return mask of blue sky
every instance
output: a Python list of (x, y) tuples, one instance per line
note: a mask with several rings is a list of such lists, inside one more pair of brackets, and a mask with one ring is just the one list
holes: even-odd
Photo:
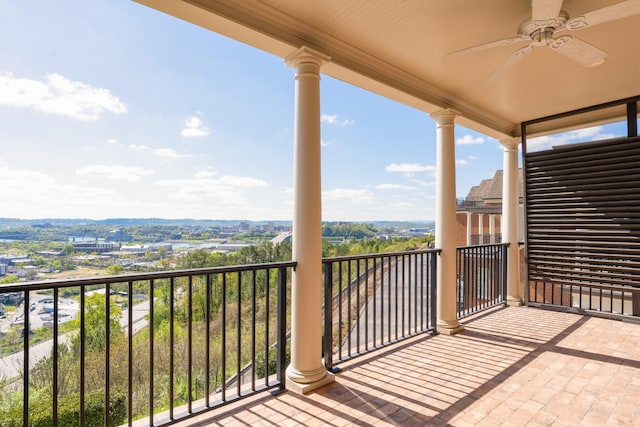
[[(58, 1), (0, 0), (0, 187), (2, 191), (0, 217), (39, 218), (105, 218), (114, 217), (276, 220), (292, 219), (293, 92), (293, 70), (273, 56), (127, 0)], [(435, 124), (426, 114), (323, 75), (321, 87), (323, 219), (328, 221), (431, 220), (435, 215)], [(463, 197), (470, 188), (502, 168), (502, 148), (496, 140), (456, 126), (457, 195)], [(532, 141), (531, 145), (544, 146), (617, 134), (615, 127), (598, 127)]]

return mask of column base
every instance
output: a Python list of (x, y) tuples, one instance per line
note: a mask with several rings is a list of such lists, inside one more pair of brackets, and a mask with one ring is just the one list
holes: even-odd
[(286, 382), (286, 389), (295, 393), (304, 395), (310, 393), (310, 392), (323, 386), (335, 382), (335, 375), (329, 371), (325, 371), (325, 375), (321, 378), (312, 382), (304, 383), (296, 381), (289, 376), (289, 372), (287, 369)]
[(452, 321), (438, 320), (436, 324), (437, 332), (449, 335), (454, 335), (460, 332), (464, 331), (464, 327), (456, 320)]
[(523, 302), (521, 298), (520, 297), (508, 296), (507, 295), (506, 302), (508, 306), (522, 306), (523, 304)]

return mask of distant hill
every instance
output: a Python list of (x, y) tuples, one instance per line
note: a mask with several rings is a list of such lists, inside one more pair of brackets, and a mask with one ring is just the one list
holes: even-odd
[[(86, 219), (52, 218), (29, 219), (9, 218), (0, 218), (0, 228), (12, 228), (28, 226), (44, 228), (52, 226), (102, 225), (108, 225), (112, 226), (119, 225), (164, 225), (171, 226), (186, 225), (210, 227), (214, 227), (233, 226), (242, 223), (247, 223), (253, 225), (272, 223), (276, 226), (291, 226), (291, 221), (281, 220), (266, 220), (262, 221), (242, 220), (215, 220), (144, 218), (110, 218), (102, 220)], [(379, 228), (393, 228), (400, 229), (429, 226), (435, 223), (432, 221), (332, 221), (328, 223), (357, 223), (370, 224)]]
[(8, 218), (0, 218), (0, 228), (9, 228), (29, 226), (33, 227), (54, 226), (100, 225), (120, 225), (124, 226), (129, 225), (166, 225), (168, 226), (187, 225), (211, 227), (232, 226), (242, 223), (254, 224), (261, 224), (272, 223), (275, 225), (290, 226), (292, 221), (273, 221), (269, 220), (261, 221), (239, 220), (207, 220), (185, 219), (142, 218), (110, 218), (102, 220), (84, 219), (54, 218), (28, 219)]

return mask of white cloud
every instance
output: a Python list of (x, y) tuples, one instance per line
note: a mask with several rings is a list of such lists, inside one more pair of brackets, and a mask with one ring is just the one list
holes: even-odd
[(375, 187), (376, 189), (385, 190), (413, 190), (417, 189), (415, 187), (397, 184), (381, 184)]
[(111, 138), (112, 139), (108, 139), (107, 142), (108, 144), (112, 144), (116, 145), (120, 142), (115, 139)]
[(153, 150), (154, 154), (155, 154), (160, 157), (167, 158), (182, 158), (193, 157), (189, 154), (181, 154), (177, 153), (174, 149), (168, 148), (159, 148)]
[(474, 137), (468, 133), (461, 138), (457, 138), (456, 142), (458, 146), (459, 145), (479, 145), (484, 143), (485, 139), (482, 136)]
[(132, 216), (131, 210), (132, 206), (153, 210), (153, 206), (145, 206), (144, 202), (133, 199), (114, 190), (60, 182), (56, 177), (38, 171), (11, 169), (3, 166), (0, 170), (0, 180), (3, 184), (3, 215), (22, 218), (38, 218), (47, 217), (70, 218), (102, 218), (118, 216)]
[(322, 197), (323, 201), (335, 201), (348, 200), (358, 205), (365, 205), (372, 204), (374, 200), (374, 194), (370, 191), (362, 189), (348, 189), (340, 188), (322, 192)]
[(455, 162), (456, 165), (458, 166), (462, 166), (469, 165), (470, 163), (469, 161), (462, 159), (457, 159)]
[(435, 182), (433, 181), (424, 181), (416, 179), (413, 179), (410, 181), (418, 185), (426, 187), (435, 186)]
[(407, 202), (396, 202), (398, 203), (393, 203), (389, 205), (390, 209), (398, 210), (403, 211), (411, 210), (415, 209), (415, 205), (413, 203)]
[(321, 139), (321, 147), (325, 147), (329, 146), (332, 142), (333, 141), (329, 141), (327, 140)]
[(215, 203), (219, 203), (224, 202), (225, 207), (234, 206), (248, 206), (251, 202), (243, 195), (247, 190), (267, 188), (268, 184), (263, 180), (249, 177), (233, 176), (219, 176), (219, 174), (211, 170), (203, 170), (195, 173), (193, 177), (181, 179), (167, 180), (160, 180), (155, 183), (159, 186), (166, 188), (168, 197), (176, 200)]
[(139, 151), (150, 151), (159, 157), (166, 158), (186, 158), (193, 156), (190, 154), (180, 154), (175, 150), (171, 148), (161, 148), (153, 149), (147, 145), (129, 144), (128, 148)]
[(76, 175), (95, 177), (103, 179), (118, 180), (130, 182), (137, 182), (144, 176), (150, 175), (155, 172), (151, 169), (147, 169), (140, 167), (135, 167), (120, 165), (89, 165), (76, 170)]
[(415, 173), (422, 172), (434, 172), (436, 169), (436, 167), (432, 165), (424, 165), (416, 163), (401, 163), (399, 164), (393, 163), (385, 167), (386, 172), (399, 172), (403, 174), (408, 177), (412, 177)]
[(180, 132), (182, 136), (187, 137), (197, 137), (206, 136), (210, 134), (210, 130), (199, 117), (195, 116), (190, 116), (185, 121), (185, 126)]
[(350, 125), (355, 123), (354, 120), (348, 119), (339, 120), (338, 116), (334, 114), (334, 115), (321, 114), (321, 122), (324, 123), (332, 124), (341, 126), (345, 126)]
[(560, 146), (580, 142), (587, 142), (612, 138), (616, 136), (615, 134), (604, 132), (603, 126), (596, 126), (568, 132), (555, 135), (532, 138), (527, 140), (527, 151), (530, 152), (549, 149), (555, 146)]
[(112, 95), (108, 89), (94, 87), (84, 83), (70, 80), (59, 74), (46, 74), (44, 82), (25, 78), (18, 78), (9, 73), (0, 74), (0, 105), (22, 108), (29, 108), (39, 111), (73, 118), (84, 121), (98, 120), (103, 113), (108, 112), (119, 114), (127, 112), (127, 107), (119, 98)]

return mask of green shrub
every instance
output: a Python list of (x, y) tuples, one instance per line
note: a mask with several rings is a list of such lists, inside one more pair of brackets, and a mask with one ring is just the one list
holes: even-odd
[[(256, 365), (255, 367), (257, 378), (265, 378), (265, 358), (264, 351), (261, 351), (256, 354)], [(271, 347), (268, 352), (268, 375), (272, 375), (276, 373), (277, 369), (277, 352), (275, 347)], [(285, 352), (285, 368), (290, 362), (290, 346), (288, 343)]]
[[(49, 427), (53, 424), (52, 415), (52, 399), (48, 393), (39, 393), (29, 402), (29, 427)], [(74, 427), (79, 425), (79, 393), (72, 393), (58, 398), (58, 427)], [(104, 419), (104, 395), (102, 390), (96, 390), (85, 395), (85, 426), (90, 427), (102, 426)], [(112, 390), (110, 397), (110, 425), (115, 426), (123, 424), (126, 418), (126, 395), (120, 391)], [(4, 427), (23, 427), (22, 402), (15, 401), (11, 407), (0, 410), (0, 419)]]

